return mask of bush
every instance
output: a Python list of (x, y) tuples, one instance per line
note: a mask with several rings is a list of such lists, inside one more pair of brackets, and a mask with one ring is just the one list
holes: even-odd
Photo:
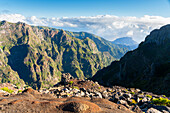
[(134, 95), (135, 93), (136, 92), (132, 92), (130, 93)]
[(22, 91), (23, 90), (18, 90), (18, 93), (21, 93)]
[(170, 103), (170, 99), (169, 101), (167, 98), (154, 98), (156, 99), (152, 99), (152, 104), (159, 105), (164, 105), (164, 106), (168, 105), (169, 107)]
[(5, 88), (1, 88), (1, 90), (5, 91), (9, 93), (15, 92), (13, 90), (9, 89), (7, 88), (9, 87), (3, 87)]
[(75, 86), (71, 87), (74, 89), (78, 89), (79, 91), (79, 88)]
[(150, 95), (145, 95), (147, 96), (145, 97), (152, 98), (152, 96)]
[(71, 81), (68, 83), (72, 85), (72, 84), (75, 82)]
[(137, 104), (137, 102), (133, 99), (132, 98), (130, 104)]

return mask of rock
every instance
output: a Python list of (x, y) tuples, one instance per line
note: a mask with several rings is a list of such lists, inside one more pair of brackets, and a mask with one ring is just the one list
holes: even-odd
[(113, 90), (110, 88), (109, 88), (105, 91), (110, 92)]
[(80, 96), (83, 97), (85, 96), (85, 93), (84, 92), (80, 92)]
[(140, 106), (135, 105), (133, 106), (132, 106), (131, 110), (137, 113), (143, 113), (143, 111), (138, 107)]
[(97, 105), (93, 103), (86, 101), (70, 101), (72, 102), (68, 102), (64, 104), (60, 105), (60, 107), (63, 111), (67, 111), (76, 113), (80, 113), (93, 112), (91, 113), (96, 112), (100, 112), (101, 110), (101, 108)]
[(126, 105), (128, 103), (124, 100), (120, 100), (116, 103), (119, 104), (121, 104), (124, 105), (122, 104)]
[(136, 89), (137, 93), (138, 92), (142, 91), (140, 89)]
[(62, 89), (63, 92), (68, 92), (70, 91), (66, 88)]
[(120, 97), (116, 94), (114, 94), (113, 98), (110, 100), (116, 103), (118, 102), (119, 98)]
[(123, 94), (123, 97), (127, 98), (131, 98), (131, 94)]
[(117, 92), (117, 93), (120, 97), (122, 94), (121, 92)]
[(162, 110), (163, 113), (170, 113), (168, 111)]
[(84, 88), (80, 88), (80, 91), (86, 92), (86, 89)]
[(158, 109), (156, 110), (163, 111), (164, 110), (170, 113), (170, 107), (166, 106), (153, 106), (153, 108)]
[(102, 96), (100, 92), (95, 92), (95, 93), (94, 97), (95, 96), (98, 98), (102, 98)]
[(71, 80), (69, 79), (73, 79), (73, 75), (72, 77), (70, 73), (63, 73), (61, 78), (61, 82), (62, 84), (66, 84)]
[(145, 112), (148, 113), (162, 113), (156, 109), (152, 108), (150, 108)]
[(65, 105), (64, 104), (63, 111), (77, 112), (82, 112), (86, 111), (89, 107), (88, 105), (81, 103), (73, 102), (71, 102), (69, 103)]
[(147, 97), (145, 97), (140, 101), (143, 103), (147, 102), (148, 101)]
[(106, 99), (107, 97), (108, 99), (108, 95), (106, 91), (102, 92), (102, 97)]
[(120, 100), (127, 100), (124, 96), (120, 96), (119, 99)]

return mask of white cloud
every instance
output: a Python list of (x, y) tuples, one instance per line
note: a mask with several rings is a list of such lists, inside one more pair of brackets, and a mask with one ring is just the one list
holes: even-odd
[(49, 26), (58, 28), (62, 28), (66, 30), (79, 31), (84, 31), (96, 34), (108, 40), (113, 40), (119, 37), (131, 36), (134, 40), (139, 42), (143, 40), (148, 35), (150, 31), (156, 28), (159, 28), (164, 25), (169, 24), (170, 24), (170, 17), (167, 18), (159, 16), (153, 16), (145, 15), (142, 17), (120, 17), (112, 15), (102, 15), (85, 17), (85, 16), (71, 18), (67, 17), (59, 18), (52, 17), (54, 18), (37, 18), (36, 16), (26, 17), (22, 16), (24, 15), (16, 14), (3, 14), (5, 15), (0, 15), (0, 21), (2, 20), (6, 20), (12, 22), (17, 22), (19, 21), (24, 22), (28, 24), (34, 25)]
[(127, 32), (127, 36), (133, 36), (133, 31), (132, 30)]

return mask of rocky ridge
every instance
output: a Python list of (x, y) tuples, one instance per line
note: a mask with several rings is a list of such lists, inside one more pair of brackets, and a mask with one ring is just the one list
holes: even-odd
[(150, 91), (157, 94), (164, 94), (168, 96), (170, 96), (170, 84), (169, 86), (170, 80), (170, 50), (170, 25), (167, 25), (160, 28), (161, 29), (154, 30), (147, 36), (144, 42), (140, 43), (138, 48), (133, 51), (130, 51), (125, 54), (120, 60), (121, 61), (115, 61), (111, 63), (108, 67), (104, 68), (96, 73), (93, 77), (93, 80), (97, 81), (101, 84), (106, 86), (110, 86), (117, 85), (128, 87), (134, 87), (139, 88), (146, 91)]
[(107, 41), (100, 37), (96, 36), (92, 34), (81, 32), (82, 33), (77, 33), (61, 30), (63, 29), (57, 29), (45, 27), (37, 26), (31, 26), (21, 22), (15, 23), (10, 23), (3, 20), (0, 24), (0, 83), (9, 82), (21, 86), (25, 83), (29, 85), (35, 89), (38, 89), (42, 87), (49, 87), (53, 85), (61, 80), (61, 74), (69, 72), (75, 77), (80, 78), (87, 78), (91, 77), (100, 69), (110, 64), (112, 60), (119, 59), (126, 51), (127, 53), (128, 48), (112, 44), (108, 41)]

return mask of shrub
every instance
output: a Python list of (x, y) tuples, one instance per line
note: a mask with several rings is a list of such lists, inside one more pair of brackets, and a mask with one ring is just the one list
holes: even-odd
[(152, 104), (161, 105), (165, 105), (163, 106), (170, 105), (170, 100), (169, 100), (166, 98), (154, 98), (156, 99), (152, 99)]
[(68, 83), (72, 85), (73, 83), (73, 81), (71, 81)]
[(15, 92), (13, 90), (9, 89), (7, 88), (9, 87), (3, 87), (5, 88), (1, 88), (1, 90), (5, 91), (9, 93)]
[(21, 93), (22, 91), (23, 90), (18, 90), (18, 93)]
[(71, 87), (74, 89), (78, 89), (79, 91), (79, 88), (75, 86)]
[(133, 99), (132, 98), (130, 104), (137, 104), (137, 102)]
[(152, 96), (150, 95), (145, 95), (147, 96), (145, 97), (152, 98)]
[(134, 95), (135, 93), (136, 92), (132, 92), (130, 93)]

